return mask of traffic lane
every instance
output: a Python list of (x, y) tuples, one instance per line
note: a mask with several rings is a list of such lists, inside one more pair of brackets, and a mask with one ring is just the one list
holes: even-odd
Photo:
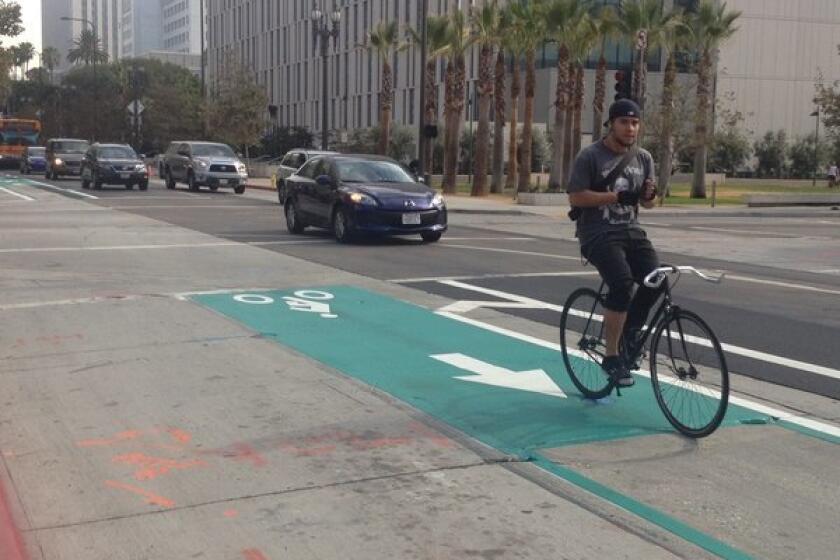
[[(735, 308), (731, 305), (715, 303), (704, 298), (702, 292), (710, 288), (695, 280), (688, 286), (678, 287), (674, 293), (675, 303), (701, 315), (711, 326), (722, 342), (780, 357), (797, 360), (810, 364), (832, 368), (837, 364), (836, 340), (840, 340), (840, 328), (833, 317), (830, 321), (821, 321), (819, 317), (798, 319), (776, 313), (772, 307), (748, 307)], [(731, 371), (758, 379), (840, 400), (840, 379), (829, 377), (780, 364), (752, 358), (733, 352), (727, 352), (727, 361)], [(598, 290), (600, 282), (598, 278), (585, 277), (501, 277), (464, 280), (466, 284), (530, 298), (560, 307), (571, 292), (583, 285)], [(458, 287), (434, 282), (412, 283), (411, 286), (458, 300), (479, 300), (504, 301), (504, 296), (487, 294), (465, 289), (458, 295)], [(538, 309), (499, 308), (499, 311), (557, 327), (561, 316), (558, 310)], [(827, 296), (822, 303), (837, 308), (836, 295), (830, 304)], [(751, 300), (759, 301), (766, 297), (759, 294), (753, 294)], [(825, 313), (822, 317), (830, 317), (832, 313)]]
[(770, 216), (748, 217), (730, 217), (726, 216), (706, 217), (699, 217), (689, 214), (676, 216), (654, 217), (649, 216), (641, 220), (644, 227), (677, 229), (726, 234), (736, 237), (801, 238), (812, 238), (815, 242), (840, 239), (840, 211), (834, 216), (794, 217), (776, 217)]

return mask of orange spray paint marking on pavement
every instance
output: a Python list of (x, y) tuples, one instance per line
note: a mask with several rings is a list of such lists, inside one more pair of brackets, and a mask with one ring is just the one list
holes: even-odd
[(245, 560), (269, 560), (260, 550), (253, 548), (242, 550), (242, 555)]
[(238, 511), (234, 509), (224, 510), (223, 514), (225, 517), (230, 518), (237, 517), (238, 515)]
[(120, 455), (113, 458), (112, 462), (133, 465), (140, 467), (135, 472), (134, 477), (138, 480), (150, 480), (166, 474), (173, 470), (184, 470), (206, 466), (205, 462), (198, 459), (187, 461), (180, 461), (172, 459), (153, 457), (137, 452)]
[(89, 447), (108, 446), (130, 440), (139, 438), (142, 434), (142, 432), (137, 430), (130, 430), (117, 433), (113, 438), (100, 439), (82, 440), (76, 444), (80, 447)]
[(230, 457), (238, 461), (249, 462), (255, 467), (263, 467), (267, 465), (266, 459), (254, 449), (254, 447), (247, 443), (234, 443), (230, 449), (223, 452), (223, 457)]
[(175, 428), (170, 428), (166, 431), (179, 443), (185, 445), (191, 441), (192, 437), (188, 432)]
[(175, 502), (167, 498), (156, 495), (141, 488), (108, 479), (105, 483), (108, 487), (124, 490), (136, 494), (145, 498), (147, 504), (156, 505), (165, 508), (171, 508), (175, 506)]

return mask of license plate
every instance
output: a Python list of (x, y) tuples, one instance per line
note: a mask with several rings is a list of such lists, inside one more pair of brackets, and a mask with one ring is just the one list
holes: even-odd
[(130, 173), (124, 172), (125, 173), (120, 173), (120, 177), (123, 179), (127, 179), (130, 177)]
[(402, 225), (421, 225), (421, 217), (419, 213), (403, 213), (402, 216)]
[(228, 180), (226, 179), (221, 179), (220, 181), (219, 179), (219, 184), (222, 185), (226, 185), (228, 184)]

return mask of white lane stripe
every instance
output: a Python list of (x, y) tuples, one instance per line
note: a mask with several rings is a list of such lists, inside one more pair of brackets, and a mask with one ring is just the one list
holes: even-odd
[(336, 243), (329, 240), (296, 240), (294, 241), (272, 241), (239, 243), (241, 242), (222, 242), (192, 243), (157, 245), (134, 245), (112, 246), (70, 247), (19, 248), (0, 249), (0, 254), (16, 253), (63, 252), (94, 251), (121, 251), (196, 248), (206, 248), (227, 247), (249, 245), (255, 246), (311, 244), (316, 243)]
[[(747, 399), (732, 395), (729, 400), (734, 404), (795, 424), (840, 438), (840, 427), (810, 418), (801, 417), (787, 411), (751, 401)], [(561, 352), (562, 348), (560, 344), (547, 341), (538, 338), (452, 313), (438, 311), (437, 314), (470, 325), (516, 339)], [(649, 376), (648, 372), (641, 372), (644, 376)]]
[(814, 292), (835, 295), (840, 295), (840, 290), (835, 290), (799, 284), (776, 281), (736, 275), (727, 275), (726, 278), (730, 280), (735, 280), (745, 282), (762, 284)]
[(59, 187), (49, 184), (29, 179), (25, 180), (30, 184), (38, 185), (60, 192), (67, 193), (71, 193), (85, 198), (92, 199), (99, 199), (99, 197), (70, 189), (63, 188)]
[(121, 295), (117, 296), (107, 296), (59, 300), (36, 302), (19, 303), (15, 304), (0, 304), (0, 311), (35, 308), (52, 306), (75, 305), (91, 303), (112, 302), (136, 300), (148, 296), (130, 295)]
[(460, 241), (498, 241), (502, 240), (507, 241), (535, 241), (535, 238), (527, 237), (452, 237), (446, 236), (441, 239), (441, 242)]
[[(840, 370), (792, 359), (722, 342), (723, 349), (727, 352), (757, 360), (836, 379), (840, 379)], [(537, 308), (542, 308), (562, 312), (563, 306), (558, 305), (501, 291), (475, 286), (459, 281), (442, 281), (441, 283), (447, 285), (473, 291), (523, 304), (529, 304)], [(698, 339), (694, 342), (710, 346), (711, 342), (705, 339)]]
[(483, 247), (479, 247), (464, 245), (444, 243), (445, 244), (438, 244), (439, 247), (454, 248), (468, 249), (480, 251), (485, 251), (517, 254), (531, 256), (537, 256), (565, 260), (581, 261), (581, 257), (573, 257), (546, 253), (523, 251), (507, 249)]
[(587, 276), (598, 275), (598, 271), (581, 271), (579, 272), (552, 272), (526, 273), (504, 274), (506, 273), (465, 276), (427, 277), (396, 279), (386, 280), (390, 282), (399, 284), (406, 283), (439, 282), (453, 280), (475, 280), (499, 278), (518, 278), (541, 277)]
[(758, 230), (743, 230), (717, 227), (695, 226), (689, 226), (687, 229), (712, 232), (733, 233), (768, 236), (782, 238), (799, 238), (803, 236)]
[(0, 187), (0, 191), (3, 191), (7, 193), (20, 198), (26, 201), (34, 201), (35, 199), (9, 189), (4, 187)]

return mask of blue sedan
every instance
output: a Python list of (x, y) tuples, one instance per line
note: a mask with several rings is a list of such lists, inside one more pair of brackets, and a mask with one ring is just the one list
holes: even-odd
[(294, 234), (302, 233), (307, 226), (331, 229), (339, 242), (347, 242), (360, 234), (389, 235), (420, 235), (425, 242), (437, 242), (447, 228), (447, 211), (443, 197), (421, 182), (416, 181), (409, 172), (394, 160), (380, 156), (335, 154), (312, 158), (294, 174), (286, 179), (287, 193), (284, 208), (288, 231)]
[(25, 148), (22, 154), (20, 165), (20, 170), (21, 174), (29, 174), (33, 172), (39, 172), (43, 173), (46, 169), (46, 164), (45, 147), (39, 147), (31, 146)]

